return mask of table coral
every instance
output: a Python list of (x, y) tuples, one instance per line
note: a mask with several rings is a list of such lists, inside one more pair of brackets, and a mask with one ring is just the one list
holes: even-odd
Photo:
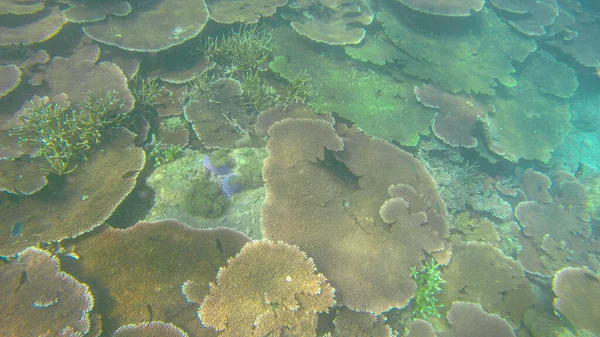
[(586, 268), (564, 268), (555, 273), (552, 283), (552, 288), (556, 296), (553, 303), (555, 308), (560, 314), (565, 316), (575, 327), (588, 330), (596, 334), (600, 334), (600, 303), (598, 300), (600, 297), (600, 276)]
[(24, 23), (15, 27), (0, 26), (0, 46), (15, 45), (29, 45), (46, 41), (59, 33), (67, 21), (60, 11), (59, 6), (50, 6), (45, 9), (42, 15), (38, 16), (38, 19), (30, 22), (28, 20)]
[(113, 331), (127, 322), (140, 322), (158, 320), (175, 324), (195, 336), (203, 336), (208, 331), (202, 328), (195, 316), (197, 305), (187, 302), (181, 291), (181, 287), (188, 279), (196, 280), (200, 286), (198, 290), (202, 296), (208, 293), (208, 282), (216, 277), (219, 266), (225, 265), (227, 259), (236, 254), (249, 239), (244, 235), (231, 229), (196, 229), (174, 220), (153, 222), (140, 222), (126, 229), (116, 229), (106, 226), (92, 234), (74, 241), (75, 251), (80, 258), (69, 264), (74, 273), (79, 279), (89, 283), (93, 293), (103, 294), (97, 298), (97, 310), (102, 316), (104, 331)]
[[(372, 22), (374, 15), (368, 2), (363, 0), (352, 0), (347, 2), (342, 5), (339, 1), (323, 0), (316, 0), (313, 5), (318, 5), (302, 8), (303, 12), (302, 20), (292, 21), (291, 26), (296, 32), (312, 40), (330, 45), (342, 45), (357, 44), (361, 42), (366, 34), (366, 30), (361, 26), (367, 26)], [(319, 9), (319, 6), (327, 10)]]
[(318, 113), (333, 112), (353, 122), (364, 131), (374, 136), (383, 138), (389, 141), (395, 140), (404, 145), (416, 145), (420, 136), (429, 133), (429, 126), (435, 113), (414, 100), (413, 89), (419, 82), (409, 79), (401, 83), (387, 75), (376, 71), (353, 67), (349, 69), (346, 63), (318, 53), (307, 41), (298, 40), (290, 30), (282, 27), (273, 30), (274, 49), (275, 59), (269, 64), (272, 70), (291, 82), (302, 71), (306, 71), (312, 79), (312, 84), (317, 89), (317, 96), (310, 103)]
[(423, 251), (434, 253), (444, 250), (447, 233), (446, 210), (432, 179), (421, 164), (411, 155), (380, 139), (370, 137), (354, 129), (339, 128), (337, 135), (332, 125), (323, 120), (303, 119), (286, 119), (274, 124), (269, 130), (270, 139), (267, 146), (270, 155), (265, 162), (263, 173), (267, 189), (267, 197), (262, 213), (262, 224), (265, 237), (296, 244), (313, 257), (320, 270), (327, 274), (335, 288), (338, 302), (354, 310), (380, 313), (394, 307), (404, 307), (414, 295), (416, 285), (410, 275), (410, 268), (416, 266), (419, 271), (422, 267)]
[(4, 97), (9, 93), (18, 87), (21, 82), (21, 78), (22, 72), (19, 67), (13, 64), (8, 65), (4, 65), (0, 66), (0, 98)]
[(468, 1), (460, 0), (397, 0), (405, 5), (413, 9), (430, 14), (444, 16), (451, 16), (455, 17), (464, 16), (468, 16), (475, 12), (479, 11), (484, 7), (485, 0), (466, 0)]
[(456, 301), (478, 301), (486, 311), (501, 315), (509, 320), (511, 324), (518, 325), (523, 313), (533, 302), (533, 296), (523, 269), (516, 261), (511, 258), (504, 256), (501, 250), (488, 243), (467, 242), (454, 246), (452, 261), (443, 271), (443, 277), (446, 282), (440, 286), (442, 290), (438, 297), (443, 307), (439, 312), (446, 313), (450, 308), (452, 303)]
[[(134, 134), (122, 129), (116, 129), (106, 133), (106, 140), (100, 149), (90, 152), (87, 157), (87, 162), (65, 178), (65, 184), (43, 196), (25, 197), (16, 202), (5, 202), (0, 205), (0, 256), (13, 256), (23, 249), (44, 242), (59, 241), (65, 238), (75, 237), (89, 231), (103, 223), (123, 200), (133, 189), (138, 175), (145, 163), (145, 152), (133, 145)], [(16, 222), (23, 222), (23, 235), (17, 238), (9, 236), (10, 229)]]
[(60, 336), (68, 330), (74, 335), (81, 336), (88, 333), (90, 326), (90, 318), (89, 313), (94, 305), (94, 299), (87, 286), (61, 270), (58, 259), (47, 252), (36, 248), (28, 248), (18, 254), (17, 258), (11, 262), (0, 264), (0, 300), (2, 304), (0, 308), (0, 336)]
[(149, 8), (134, 8), (131, 15), (120, 17), (114, 17), (110, 20), (86, 24), (83, 28), (84, 33), (96, 41), (130, 51), (149, 52), (154, 52), (167, 49), (173, 46), (181, 44), (188, 40), (193, 38), (201, 32), (208, 21), (208, 9), (204, 1), (188, 0), (184, 1), (162, 0), (155, 4), (149, 5), (145, 3), (139, 3), (138, 6), (145, 6)]
[(211, 19), (217, 22), (225, 24), (229, 24), (237, 22), (242, 22), (251, 24), (255, 24), (262, 18), (271, 16), (276, 13), (277, 8), (286, 5), (288, 1), (286, 0), (263, 0), (259, 1), (255, 0), (215, 0), (209, 2), (208, 6)]
[(314, 261), (296, 247), (281, 242), (277, 243), (266, 241), (255, 241), (245, 245), (238, 255), (228, 261), (227, 266), (220, 269), (215, 283), (211, 283), (210, 292), (204, 299), (199, 311), (199, 317), (204, 325), (222, 332), (219, 336), (255, 336), (278, 335), (289, 333), (296, 335), (316, 335), (316, 314), (328, 311), (330, 306), (334, 306), (334, 291), (322, 274), (316, 272)]
[(119, 327), (110, 337), (183, 337), (188, 337), (188, 334), (173, 324), (159, 321), (154, 321), (150, 322), (144, 322), (136, 324), (129, 324)]
[(473, 135), (477, 122), (486, 121), (488, 114), (495, 110), (492, 106), (480, 103), (472, 97), (468, 97), (460, 95), (453, 95), (446, 92), (437, 87), (430, 85), (425, 85), (420, 87), (416, 86), (414, 90), (417, 100), (425, 106), (432, 108), (438, 109), (439, 112), (434, 119), (433, 128), (434, 134), (443, 141), (452, 146), (475, 147), (479, 143)]

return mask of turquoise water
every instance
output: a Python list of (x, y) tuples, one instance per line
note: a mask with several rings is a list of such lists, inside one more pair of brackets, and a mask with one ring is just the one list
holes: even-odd
[(600, 333), (600, 245), (598, 235), (600, 199), (599, 44), (598, 6), (594, 1), (298, 0), (7, 1), (0, 8), (0, 336), (532, 336), (594, 336)]

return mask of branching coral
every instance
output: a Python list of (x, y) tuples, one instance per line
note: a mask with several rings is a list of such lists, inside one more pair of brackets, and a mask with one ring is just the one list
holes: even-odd
[(260, 71), (249, 71), (244, 77), (242, 84), (244, 102), (247, 108), (256, 112), (259, 112), (275, 105), (278, 98), (273, 88), (265, 84), (263, 79), (260, 75)]
[(441, 290), (440, 285), (446, 282), (441, 277), (441, 273), (438, 268), (439, 266), (432, 257), (432, 259), (424, 264), (424, 270), (417, 271), (416, 267), (411, 267), (411, 275), (417, 286), (415, 293), (413, 308), (413, 317), (426, 319), (429, 316), (441, 317), (441, 316), (437, 309), (442, 307), (442, 305), (438, 303), (436, 296)]
[(208, 37), (206, 44), (206, 53), (211, 59), (217, 63), (220, 69), (225, 75), (229, 75), (239, 73), (243, 74), (250, 70), (254, 69), (266, 60), (271, 51), (271, 33), (254, 25), (241, 25), (238, 31), (231, 31), (226, 35), (214, 38)]
[(121, 108), (122, 104), (117, 91), (108, 91), (105, 96), (97, 99), (89, 92), (86, 101), (81, 104), (79, 108), (71, 107), (69, 102), (53, 103), (48, 99), (34, 100), (29, 106), (24, 108), (24, 112), (22, 116), (23, 125), (10, 130), (11, 134), (18, 136), (20, 144), (32, 143), (39, 148), (39, 152), (48, 162), (50, 171), (59, 176), (72, 172), (78, 166), (70, 161), (75, 156), (81, 156), (85, 159), (84, 152), (89, 149), (92, 145), (100, 142), (102, 130), (105, 126), (121, 122), (126, 115), (115, 113)]

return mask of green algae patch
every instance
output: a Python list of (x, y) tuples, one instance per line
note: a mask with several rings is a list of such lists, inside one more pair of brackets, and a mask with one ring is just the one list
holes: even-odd
[(413, 91), (418, 82), (406, 81), (401, 83), (388, 76), (369, 69), (358, 69), (345, 61), (322, 56), (307, 42), (298, 38), (291, 30), (284, 28), (273, 29), (274, 54), (278, 55), (270, 64), (271, 69), (289, 81), (293, 80), (304, 68), (307, 72), (317, 92), (317, 97), (310, 103), (318, 113), (333, 112), (353, 122), (368, 134), (390, 141), (394, 140), (403, 145), (416, 145), (420, 136), (428, 133), (435, 112), (420, 105), (414, 97)]

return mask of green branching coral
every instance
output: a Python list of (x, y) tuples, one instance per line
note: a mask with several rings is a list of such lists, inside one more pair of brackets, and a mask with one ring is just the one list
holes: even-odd
[(312, 79), (306, 70), (307, 69), (302, 69), (294, 79), (290, 83), (284, 98), (284, 104), (297, 103), (307, 103), (312, 100), (316, 97), (317, 93), (316, 89), (312, 86)]
[(155, 166), (162, 165), (171, 162), (179, 157), (182, 151), (181, 146), (172, 144), (166, 148), (162, 148), (159, 146), (155, 146), (150, 153), (150, 157), (154, 158), (155, 162)]
[(257, 112), (262, 111), (274, 105), (277, 101), (278, 97), (274, 89), (266, 84), (261, 76), (259, 71), (255, 71), (253, 72), (248, 72), (244, 77), (242, 82), (243, 96), (246, 107)]
[(142, 79), (138, 77), (135, 81), (135, 85), (133, 87), (131, 91), (135, 99), (136, 104), (137, 108), (145, 110), (152, 110), (159, 104), (158, 100), (162, 97), (162, 88), (155, 79)]
[(417, 284), (417, 288), (413, 304), (413, 318), (418, 318), (425, 319), (429, 316), (441, 317), (437, 309), (444, 307), (438, 303), (436, 296), (441, 290), (440, 285), (446, 282), (441, 277), (441, 273), (438, 268), (439, 266), (432, 257), (431, 261), (426, 262), (423, 270), (419, 271), (414, 267), (411, 268), (411, 275)]
[(127, 114), (119, 113), (123, 104), (117, 91), (108, 91), (105, 96), (97, 99), (90, 93), (87, 94), (87, 99), (76, 108), (67, 104), (51, 103), (47, 98), (32, 102), (30, 107), (26, 107), (22, 117), (23, 125), (8, 131), (10, 134), (18, 136), (20, 145), (28, 143), (39, 149), (39, 154), (45, 158), (49, 165), (49, 171), (59, 176), (72, 172), (78, 166), (70, 161), (75, 156), (80, 156), (85, 160), (84, 152), (89, 149), (92, 145), (100, 142), (102, 130), (108, 125), (117, 124), (123, 121)]
[(231, 31), (226, 35), (214, 38), (208, 37), (205, 47), (205, 52), (217, 65), (225, 76), (230, 77), (236, 74), (243, 74), (251, 70), (256, 68), (267, 59), (271, 52), (271, 33), (254, 25), (248, 25), (244, 24), (239, 27), (238, 31)]

